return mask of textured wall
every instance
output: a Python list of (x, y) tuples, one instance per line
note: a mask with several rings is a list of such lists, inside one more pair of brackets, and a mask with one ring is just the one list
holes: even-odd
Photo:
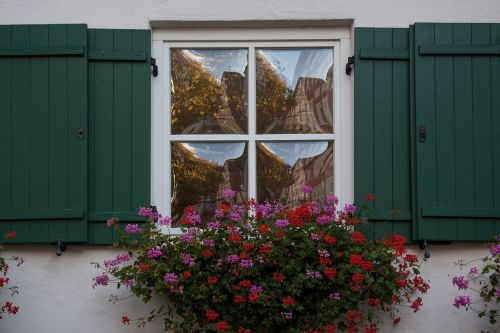
[(355, 26), (390, 27), (405, 27), (414, 22), (498, 22), (500, 18), (500, 0), (478, 0), (472, 1), (458, 0), (421, 0), (417, 1), (387, 0), (309, 0), (253, 0), (145, 0), (141, 1), (125, 0), (104, 1), (100, 0), (0, 0), (0, 24), (41, 23), (86, 23), (92, 28), (147, 28), (150, 20), (267, 20), (290, 19), (299, 20), (322, 19), (355, 19)]
[[(115, 251), (109, 248), (72, 245), (60, 258), (55, 256), (55, 246), (9, 246), (6, 255), (13, 254), (24, 256), (26, 260), (24, 265), (12, 271), (12, 279), (20, 288), (20, 294), (14, 299), (21, 307), (21, 311), (15, 316), (0, 320), (0, 333), (105, 333), (132, 332), (155, 333), (162, 332), (160, 321), (141, 329), (119, 323), (121, 315), (126, 314), (133, 318), (146, 314), (151, 309), (151, 305), (144, 305), (133, 297), (119, 304), (112, 304), (107, 301), (110, 294), (117, 291), (111, 287), (91, 289), (91, 278), (99, 273), (90, 265), (90, 261), (99, 261), (114, 256)], [(478, 332), (489, 327), (480, 322), (473, 313), (456, 310), (451, 304), (457, 292), (450, 282), (452, 276), (460, 271), (452, 263), (459, 258), (468, 259), (484, 256), (487, 252), (484, 246), (477, 244), (431, 245), (431, 259), (423, 264), (423, 276), (431, 281), (431, 290), (423, 299), (424, 305), (421, 311), (413, 314), (410, 309), (403, 309), (401, 323), (395, 327), (389, 322), (379, 332), (403, 333), (437, 332), (446, 333), (467, 333)], [(415, 245), (413, 251), (423, 254)], [(119, 293), (125, 297), (128, 291), (124, 290)]]

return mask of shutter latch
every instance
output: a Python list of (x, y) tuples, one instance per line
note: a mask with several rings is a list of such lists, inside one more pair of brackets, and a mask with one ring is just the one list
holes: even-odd
[(350, 75), (352, 71), (353, 66), (355, 62), (355, 56), (351, 56), (349, 57), (348, 58), (348, 62), (346, 64), (345, 71), (347, 75)]

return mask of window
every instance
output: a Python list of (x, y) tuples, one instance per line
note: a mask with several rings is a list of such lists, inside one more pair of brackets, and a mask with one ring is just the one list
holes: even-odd
[(334, 193), (342, 197), (342, 133), (350, 131), (342, 129), (341, 76), (341, 41), (334, 38), (303, 38), (296, 40), (297, 34), (279, 32), (281, 38), (255, 32), (243, 40), (239, 34), (214, 33), (210, 42), (202, 41), (207, 32), (194, 31), (190, 33), (176, 32), (157, 33), (153, 45), (154, 56), (161, 57), (164, 70), (153, 87), (153, 142), (152, 199), (162, 213), (170, 215), (175, 220), (173, 227), (178, 227), (185, 206), (191, 204), (203, 215), (210, 215), (222, 199), (222, 191), (228, 187), (237, 191), (237, 201), (244, 202), (249, 198), (260, 200), (280, 200), (292, 205), (298, 204), (303, 198), (300, 188), (306, 184), (313, 188), (312, 197), (319, 198)]

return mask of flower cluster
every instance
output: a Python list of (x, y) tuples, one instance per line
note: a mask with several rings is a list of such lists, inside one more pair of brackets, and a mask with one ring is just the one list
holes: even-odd
[[(252, 200), (242, 206), (233, 203), (235, 192), (227, 190), (212, 215), (198, 213), (194, 207), (187, 207), (182, 218), (184, 234), (177, 237), (160, 232), (158, 220), (163, 218), (153, 211), (142, 210), (141, 215), (148, 215), (149, 221), (140, 227), (128, 228), (127, 233), (141, 232), (142, 241), (122, 239), (121, 244), (128, 252), (98, 266), (105, 271), (94, 279), (94, 285), (106, 285), (112, 282), (128, 285), (131, 291), (146, 302), (154, 295), (165, 295), (173, 307), (159, 310), (146, 318), (139, 318), (137, 322), (141, 327), (146, 320), (163, 317), (166, 329), (178, 332), (211, 331), (220, 332), (364, 332), (376, 332), (379, 322), (375, 313), (383, 310), (397, 323), (400, 319), (396, 316), (398, 305), (407, 304), (416, 312), (422, 305), (422, 298), (418, 296), (427, 292), (429, 286), (419, 274), (417, 256), (406, 252), (404, 237), (394, 234), (388, 235), (386, 239), (376, 241), (368, 240), (356, 227), (365, 222), (355, 204), (338, 209), (338, 198), (330, 196), (323, 202), (305, 202), (297, 207), (288, 208), (279, 203), (257, 203)], [(132, 320), (124, 315), (122, 322), (128, 325)], [(312, 190), (305, 185), (303, 191), (306, 196)]]
[[(24, 259), (22, 257), (14, 256), (7, 259), (3, 258), (0, 253), (0, 297), (1, 297), (3, 291), (7, 289), (10, 297), (11, 297), (18, 293), (17, 286), (12, 285), (9, 277), (7, 277), (10, 268), (9, 261), (14, 262), (18, 267), (24, 263)], [(5, 301), (0, 298), (0, 315), (1, 320), (5, 314), (10, 314), (15, 315), (19, 310), (19, 306), (15, 305), (9, 300)], [(17, 235), (15, 231), (8, 231), (4, 236), (5, 239), (14, 239)], [(0, 251), (1, 253), (2, 247), (0, 243)]]
[[(472, 297), (467, 294), (456, 296), (453, 302), (453, 306), (459, 309), (462, 308), (477, 313), (479, 318), (486, 318), (491, 325), (496, 325), (500, 314), (498, 309), (500, 300), (500, 235), (494, 243), (489, 246), (489, 254), (482, 258), (466, 262), (459, 260), (456, 264), (461, 270), (468, 268), (468, 274), (464, 275), (457, 275), (452, 278), (452, 284), (461, 290), (479, 294), (480, 300), (473, 303)], [(476, 266), (472, 266), (477, 262), (481, 262), (482, 270)], [(476, 303), (482, 303), (480, 306)]]

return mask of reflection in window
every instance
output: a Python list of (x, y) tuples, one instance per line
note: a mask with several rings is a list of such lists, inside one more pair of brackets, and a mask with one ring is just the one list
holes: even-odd
[(247, 78), (248, 64), (248, 51), (244, 49), (221, 50), (217, 49), (171, 49), (171, 81), (172, 85), (171, 100), (171, 118), (172, 134), (239, 134), (247, 132), (247, 98), (248, 82)]
[(333, 50), (326, 48), (309, 48), (305, 49), (256, 49), (256, 96), (257, 118), (257, 133), (261, 134), (282, 133), (333, 133)]
[(178, 226), (186, 206), (191, 205), (204, 217), (212, 214), (217, 205), (223, 201), (222, 194), (224, 189), (229, 189), (237, 190), (237, 202), (245, 202), (247, 198), (247, 144), (242, 142), (224, 143), (191, 142), (189, 143), (173, 142), (171, 159), (172, 171), (172, 216), (174, 220), (174, 226)]
[(321, 142), (261, 142), (257, 144), (257, 201), (271, 200), (278, 200), (292, 206), (296, 205), (304, 199), (304, 195), (301, 191), (302, 185), (308, 185), (312, 187), (313, 191), (310, 199), (323, 199), (328, 195), (333, 194), (333, 162), (333, 141), (323, 141)]

